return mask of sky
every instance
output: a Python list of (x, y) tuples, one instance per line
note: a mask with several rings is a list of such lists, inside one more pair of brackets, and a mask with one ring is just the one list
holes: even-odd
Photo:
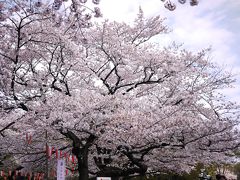
[[(135, 18), (140, 5), (146, 17), (150, 17), (158, 15), (164, 18), (166, 18), (165, 23), (172, 30), (170, 34), (159, 37), (159, 41), (165, 45), (169, 44), (174, 41), (177, 43), (183, 43), (183, 47), (189, 50), (196, 51), (206, 48), (211, 47), (212, 49), (210, 56), (211, 61), (215, 62), (226, 69), (233, 72), (236, 76), (237, 81), (234, 89), (229, 89), (223, 90), (223, 93), (232, 100), (240, 102), (240, 32), (239, 34), (240, 26), (240, 0), (199, 0), (198, 6), (190, 6), (188, 1), (182, 5), (178, 3), (175, 11), (170, 11), (165, 8), (163, 2), (160, 0), (101, 0), (100, 7), (104, 18), (121, 22), (123, 21), (131, 23)], [(172, 0), (172, 2), (177, 2), (177, 0)]]

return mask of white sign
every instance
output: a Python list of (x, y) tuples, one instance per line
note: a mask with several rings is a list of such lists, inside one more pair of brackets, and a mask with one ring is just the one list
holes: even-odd
[(63, 159), (59, 159), (57, 162), (57, 180), (65, 180), (65, 160)]
[(111, 177), (97, 177), (97, 180), (111, 180)]

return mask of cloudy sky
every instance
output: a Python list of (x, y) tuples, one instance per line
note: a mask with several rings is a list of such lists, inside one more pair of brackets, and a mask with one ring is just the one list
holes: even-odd
[[(183, 43), (185, 48), (194, 51), (209, 47), (212, 47), (211, 60), (219, 64), (236, 73), (240, 74), (240, 32), (239, 34), (240, 26), (240, 0), (199, 0), (199, 5), (194, 7), (190, 6), (188, 2), (183, 5), (176, 3), (178, 8), (174, 11), (167, 10), (161, 0), (101, 0), (100, 7), (105, 18), (112, 20), (130, 22), (135, 18), (140, 5), (147, 17), (158, 15), (167, 18), (165, 22), (173, 31), (168, 35), (165, 35), (159, 38), (162, 43), (166, 44), (174, 41), (178, 43)], [(237, 82), (235, 85), (235, 89), (227, 89), (224, 93), (232, 99), (240, 101), (240, 75), (236, 76)], [(172, 0), (173, 2), (177, 2), (177, 0)]]

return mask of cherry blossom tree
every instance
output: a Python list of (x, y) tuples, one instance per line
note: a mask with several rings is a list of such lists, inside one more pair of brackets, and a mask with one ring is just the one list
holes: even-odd
[[(101, 13), (98, 7), (91, 9), (84, 4), (88, 1), (72, 1), (69, 6), (68, 1), (56, 0), (46, 3), (48, 2), (37, 0), (29, 0), (25, 1), (17, 0), (13, 0), (9, 1), (0, 1), (1, 43), (1, 56), (4, 57), (5, 61), (1, 61), (1, 76), (2, 76), (0, 84), (1, 89), (0, 93), (1, 103), (1, 109), (10, 111), (13, 109), (20, 108), (26, 111), (29, 109), (24, 103), (27, 101), (42, 97), (43, 91), (47, 89), (45, 84), (41, 84), (46, 88), (42, 88), (33, 91), (33, 87), (27, 87), (29, 83), (26, 82), (32, 80), (37, 84), (41, 83), (45, 80), (39, 76), (40, 72), (39, 64), (43, 65), (43, 61), (41, 58), (41, 54), (37, 51), (31, 51), (30, 48), (35, 49), (37, 43), (39, 48), (45, 44), (52, 44), (53, 50), (47, 49), (44, 50), (53, 55), (57, 51), (61, 51), (61, 53), (65, 53), (62, 46), (60, 44), (63, 39), (59, 41), (57, 46), (56, 42), (44, 41), (40, 36), (45, 36), (47, 29), (43, 30), (41, 26), (46, 25), (64, 32), (63, 34), (65, 34), (73, 29), (85, 28), (91, 26), (90, 20), (92, 16), (96, 17), (100, 17)], [(25, 94), (15, 94), (16, 89), (20, 86), (26, 90), (20, 92)], [(1, 133), (15, 123), (11, 122), (1, 129), (0, 133)], [(27, 50), (29, 52), (28, 59), (22, 60), (21, 53), (25, 55)], [(55, 89), (62, 90), (56, 87), (57, 77), (52, 73), (55, 79), (52, 85)], [(55, 39), (59, 37), (52, 35), (46, 38)], [(98, 5), (100, 1), (94, 0), (93, 4)], [(60, 80), (62, 84), (65, 84), (65, 88), (67, 88), (67, 83)], [(65, 29), (61, 29), (61, 24), (65, 24)], [(33, 79), (28, 77), (30, 73), (35, 78)], [(36, 39), (36, 35), (40, 35), (39, 38), (42, 40)], [(38, 60), (32, 58), (38, 56)], [(67, 76), (63, 74), (60, 76)]]
[[(141, 8), (133, 25), (108, 21), (83, 28), (79, 21), (58, 21), (60, 16), (56, 13), (29, 12), (22, 8), (1, 23), (1, 49), (0, 53), (1, 73), (1, 118), (2, 150), (11, 154), (28, 168), (38, 167), (43, 170), (46, 157), (43, 148), (46, 142), (43, 132), (48, 131), (48, 143), (53, 146), (75, 155), (77, 159), (79, 179), (88, 179), (90, 175), (118, 176), (170, 170), (176, 172), (189, 171), (197, 162), (210, 163), (216, 161), (229, 161), (232, 151), (239, 147), (239, 129), (236, 128), (239, 123), (239, 106), (232, 102), (227, 101), (218, 91), (223, 88), (230, 87), (233, 81), (231, 74), (222, 70), (208, 60), (209, 48), (196, 53), (190, 52), (175, 44), (162, 48), (153, 40), (169, 30), (163, 23), (163, 19), (159, 17), (145, 19)], [(26, 145), (25, 132), (31, 133), (34, 138), (32, 143)]]
[[(3, 1), (1, 4), (1, 16), (2, 16), (0, 25), (1, 37), (0, 64), (1, 80), (0, 84), (1, 114), (1, 126), (0, 133), (2, 138), (2, 143), (9, 142), (14, 145), (20, 139), (15, 136), (22, 135), (26, 129), (22, 128), (22, 119), (26, 112), (32, 111), (33, 107), (39, 105), (38, 101), (44, 102), (46, 98), (46, 94), (51, 93), (52, 90), (60, 91), (69, 96), (68, 83), (67, 75), (70, 70), (72, 65), (65, 61), (65, 58), (71, 59), (73, 53), (71, 49), (73, 44), (69, 43), (66, 39), (72, 38), (72, 31), (77, 30), (80, 26), (80, 22), (73, 18), (69, 21), (64, 21), (65, 27), (58, 25), (63, 21), (59, 13), (55, 11), (49, 11), (47, 6), (39, 2), (11, 1)], [(8, 154), (9, 144), (7, 143), (6, 147), (2, 147), (1, 151)], [(72, 17), (71, 12), (66, 18)], [(8, 129), (12, 129), (11, 134), (9, 134)], [(28, 10), (31, 6), (32, 10)], [(13, 148), (18, 150), (21, 148)], [(29, 5), (26, 3), (33, 3)], [(74, 64), (71, 60), (70, 62)]]
[[(113, 166), (99, 164), (100, 174), (108, 173), (112, 176), (114, 171), (118, 174), (145, 173), (149, 168), (157, 171), (161, 168), (176, 170), (186, 170), (199, 160), (208, 163), (212, 161), (221, 161), (219, 153), (225, 153), (229, 150), (237, 148), (239, 144), (237, 137), (239, 133), (235, 127), (238, 123), (238, 105), (225, 101), (223, 97), (215, 92), (220, 88), (228, 87), (233, 81), (229, 73), (221, 71), (207, 60), (207, 50), (201, 51), (195, 55), (175, 45), (165, 48), (161, 52), (158, 46), (147, 42), (154, 36), (167, 31), (166, 27), (162, 25), (161, 21), (158, 17), (145, 21), (141, 10), (133, 27), (123, 23), (105, 22), (92, 30), (86, 44), (86, 57), (84, 61), (91, 73), (86, 76), (86, 82), (91, 86), (86, 89), (94, 89), (92, 97), (96, 96), (95, 88), (104, 98), (115, 97), (111, 101), (112, 107), (102, 114), (108, 116), (114, 114), (106, 123), (108, 133), (100, 126), (100, 136), (96, 134), (97, 129), (90, 133), (96, 136), (97, 145), (114, 151), (112, 147), (116, 147), (114, 154), (117, 158), (112, 160)], [(92, 129), (93, 125), (87, 125), (88, 131)], [(114, 138), (109, 141), (109, 134)], [(105, 137), (104, 143), (100, 142)], [(119, 157), (115, 152), (120, 152)], [(82, 124), (81, 128), (87, 126)], [(119, 158), (122, 154), (123, 159)]]

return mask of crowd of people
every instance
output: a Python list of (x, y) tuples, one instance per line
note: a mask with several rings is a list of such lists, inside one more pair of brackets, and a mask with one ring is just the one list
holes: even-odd
[(2, 179), (5, 180), (43, 180), (44, 178), (43, 174), (39, 173), (33, 174), (35, 173), (26, 173), (25, 175), (20, 172), (17, 173), (13, 171), (12, 173), (7, 176), (3, 176)]

